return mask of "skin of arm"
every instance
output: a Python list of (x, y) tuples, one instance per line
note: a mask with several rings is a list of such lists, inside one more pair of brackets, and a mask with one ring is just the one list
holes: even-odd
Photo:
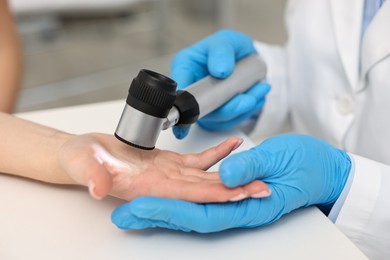
[(23, 120), (8, 114), (0, 112), (0, 172), (7, 173), (46, 182), (60, 184), (76, 184), (58, 164), (56, 157), (62, 145), (67, 141), (72, 138), (71, 134)]
[(13, 112), (20, 84), (22, 61), (20, 44), (13, 18), (6, 0), (0, 0), (0, 77), (1, 81), (0, 88), (0, 111), (9, 113)]
[(217, 172), (205, 172), (208, 168), (227, 156), (243, 142), (240, 138), (233, 137), (218, 145), (196, 154), (188, 154), (184, 155), (169, 151), (156, 149), (147, 151), (131, 147), (119, 141), (112, 135), (93, 133), (74, 135), (18, 118), (0, 111), (0, 172), (50, 183), (88, 186), (91, 195), (99, 200), (109, 194), (116, 197), (130, 201), (140, 196), (157, 196), (203, 203), (208, 202), (218, 202), (235, 201), (261, 194), (269, 190), (266, 184), (257, 180), (239, 187), (229, 188), (223, 185)]

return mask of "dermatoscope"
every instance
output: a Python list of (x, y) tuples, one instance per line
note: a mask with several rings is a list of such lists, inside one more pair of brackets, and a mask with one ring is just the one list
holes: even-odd
[(124, 109), (115, 132), (115, 136), (121, 141), (129, 145), (142, 149), (150, 150), (154, 149), (156, 143), (161, 130), (165, 130), (173, 126), (189, 126), (204, 116), (213, 111), (228, 101), (235, 96), (246, 91), (256, 83), (265, 79), (266, 73), (266, 66), (264, 61), (257, 55), (251, 55), (239, 61), (238, 61), (232, 74), (224, 79), (218, 79), (211, 76), (208, 76), (196, 82), (182, 90), (176, 91), (177, 83), (168, 77), (150, 70), (142, 69), (137, 76), (133, 80), (130, 86)]

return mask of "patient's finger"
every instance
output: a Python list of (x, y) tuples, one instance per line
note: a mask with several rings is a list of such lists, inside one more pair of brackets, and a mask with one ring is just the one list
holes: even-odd
[(77, 176), (76, 181), (83, 185), (88, 186), (90, 195), (96, 199), (100, 199), (106, 196), (111, 191), (112, 187), (112, 178), (104, 162), (98, 160), (94, 157), (86, 153), (80, 156), (71, 163), (71, 167), (67, 170), (72, 172), (71, 176)]
[(137, 196), (155, 196), (167, 198), (171, 198), (183, 200), (200, 203), (217, 202), (225, 202), (232, 198), (236, 197), (244, 191), (242, 188), (233, 188), (233, 189), (225, 187), (222, 183), (189, 182), (182, 180), (174, 180), (170, 179), (160, 184), (148, 189), (142, 190), (138, 190)]
[(271, 194), (271, 190), (269, 189), (267, 184), (264, 182), (259, 180), (255, 180), (243, 186), (240, 186), (253, 198), (261, 198), (269, 196)]
[(88, 179), (88, 183), (89, 193), (96, 199), (100, 199), (108, 195), (110, 192), (112, 188), (112, 179), (109, 172), (105, 168), (104, 164), (100, 164), (97, 162), (93, 162), (93, 164), (90, 164), (86, 170), (86, 174)]
[(186, 168), (181, 171), (181, 175), (188, 176), (194, 176), (198, 177), (203, 180), (215, 180), (220, 181), (219, 173), (217, 172), (206, 172), (206, 171), (194, 168)]
[[(179, 180), (189, 182), (203, 182), (214, 183), (218, 184), (221, 183), (223, 184), (219, 177), (219, 173), (217, 172), (206, 172), (196, 169), (186, 169), (186, 173), (179, 175), (170, 176), (171, 179), (175, 180)], [(251, 182), (242, 186), (239, 186), (246, 190), (248, 194), (252, 195), (267, 189), (267, 184), (262, 181), (258, 180), (255, 180)]]
[[(229, 188), (220, 183), (206, 183), (204, 182), (192, 183), (180, 181), (179, 180), (174, 182), (170, 182), (170, 189), (164, 189), (163, 185), (159, 185), (158, 188), (153, 190), (151, 195), (156, 196), (179, 199), (193, 202), (202, 203), (221, 202), (236, 201), (251, 197), (252, 193), (251, 195), (244, 187)], [(266, 185), (264, 186), (258, 187), (258, 189), (253, 189), (254, 185), (250, 190), (256, 194), (268, 189)]]
[(137, 187), (126, 199), (131, 200), (140, 196), (155, 196), (183, 200), (200, 203), (238, 201), (247, 198), (254, 197), (253, 195), (264, 194), (269, 190), (266, 184), (260, 181), (253, 182), (244, 186), (240, 187), (231, 188), (224, 186), (221, 182), (214, 180), (192, 181), (194, 180), (189, 181), (185, 179), (166, 179), (157, 183), (150, 183), (150, 180), (146, 179), (144, 181), (137, 183)]
[[(222, 183), (219, 176), (219, 172), (205, 172), (201, 170), (197, 169), (188, 168), (184, 170), (183, 170), (181, 174), (177, 176), (174, 177), (174, 179), (182, 180), (184, 181), (201, 182), (209, 181), (207, 182), (218, 183)], [(267, 185), (267, 184), (262, 181), (258, 180), (255, 180), (245, 185), (241, 186), (250, 196), (255, 195), (253, 196), (258, 197), (262, 196), (262, 194), (258, 194), (263, 191), (268, 190)]]
[(184, 164), (189, 167), (201, 169), (206, 170), (230, 154), (230, 153), (241, 145), (243, 141), (243, 139), (236, 137), (232, 137), (218, 145), (210, 148), (202, 152), (195, 154), (190, 154), (184, 155)]

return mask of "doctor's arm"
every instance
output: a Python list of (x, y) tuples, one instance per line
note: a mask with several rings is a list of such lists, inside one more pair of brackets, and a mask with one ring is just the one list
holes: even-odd
[(214, 202), (235, 201), (258, 193), (268, 188), (264, 183), (257, 181), (235, 188), (228, 188), (223, 185), (216, 172), (206, 173), (207, 169), (226, 156), (241, 144), (242, 140), (238, 138), (231, 138), (216, 146), (197, 154), (182, 155), (174, 152), (156, 149), (152, 151), (147, 151), (134, 148), (120, 142), (112, 135), (93, 133), (81, 135), (74, 135), (17, 118), (8, 114), (0, 112), (0, 172), (50, 183), (88, 186), (91, 195), (99, 199), (109, 194), (127, 200), (131, 200), (139, 196), (158, 196), (198, 202)]
[(21, 49), (13, 18), (6, 0), (0, 0), (0, 77), (1, 81), (0, 88), (0, 111), (11, 113), (13, 111), (19, 88), (20, 83), (22, 62), (21, 61)]
[(349, 177), (347, 185), (329, 215), (331, 219), (342, 232), (350, 239), (371, 259), (387, 259), (390, 255), (390, 228), (389, 224), (390, 218), (390, 166), (364, 157), (353, 154), (348, 154), (353, 162), (353, 174)]

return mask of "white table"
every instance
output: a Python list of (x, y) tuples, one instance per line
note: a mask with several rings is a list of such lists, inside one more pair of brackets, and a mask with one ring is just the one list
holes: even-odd
[[(123, 201), (113, 198), (107, 198), (102, 201), (96, 201), (89, 197), (85, 189), (56, 186), (0, 174), (0, 259), (134, 259), (138, 260), (147, 259), (261, 259), (367, 259), (316, 207), (294, 211), (270, 226), (245, 230), (238, 229), (212, 234), (187, 233), (158, 229), (125, 232), (117, 229), (110, 221), (111, 211)], [(79, 133), (95, 131), (113, 133), (124, 105), (124, 101), (111, 102), (19, 114), (24, 118), (75, 133)], [(243, 135), (238, 132), (219, 134), (207, 133), (194, 126), (189, 137), (184, 141), (176, 141), (169, 131), (163, 132), (157, 146), (183, 152), (199, 150), (209, 146), (231, 135)], [(244, 135), (245, 140), (243, 148), (247, 148), (252, 144)]]

